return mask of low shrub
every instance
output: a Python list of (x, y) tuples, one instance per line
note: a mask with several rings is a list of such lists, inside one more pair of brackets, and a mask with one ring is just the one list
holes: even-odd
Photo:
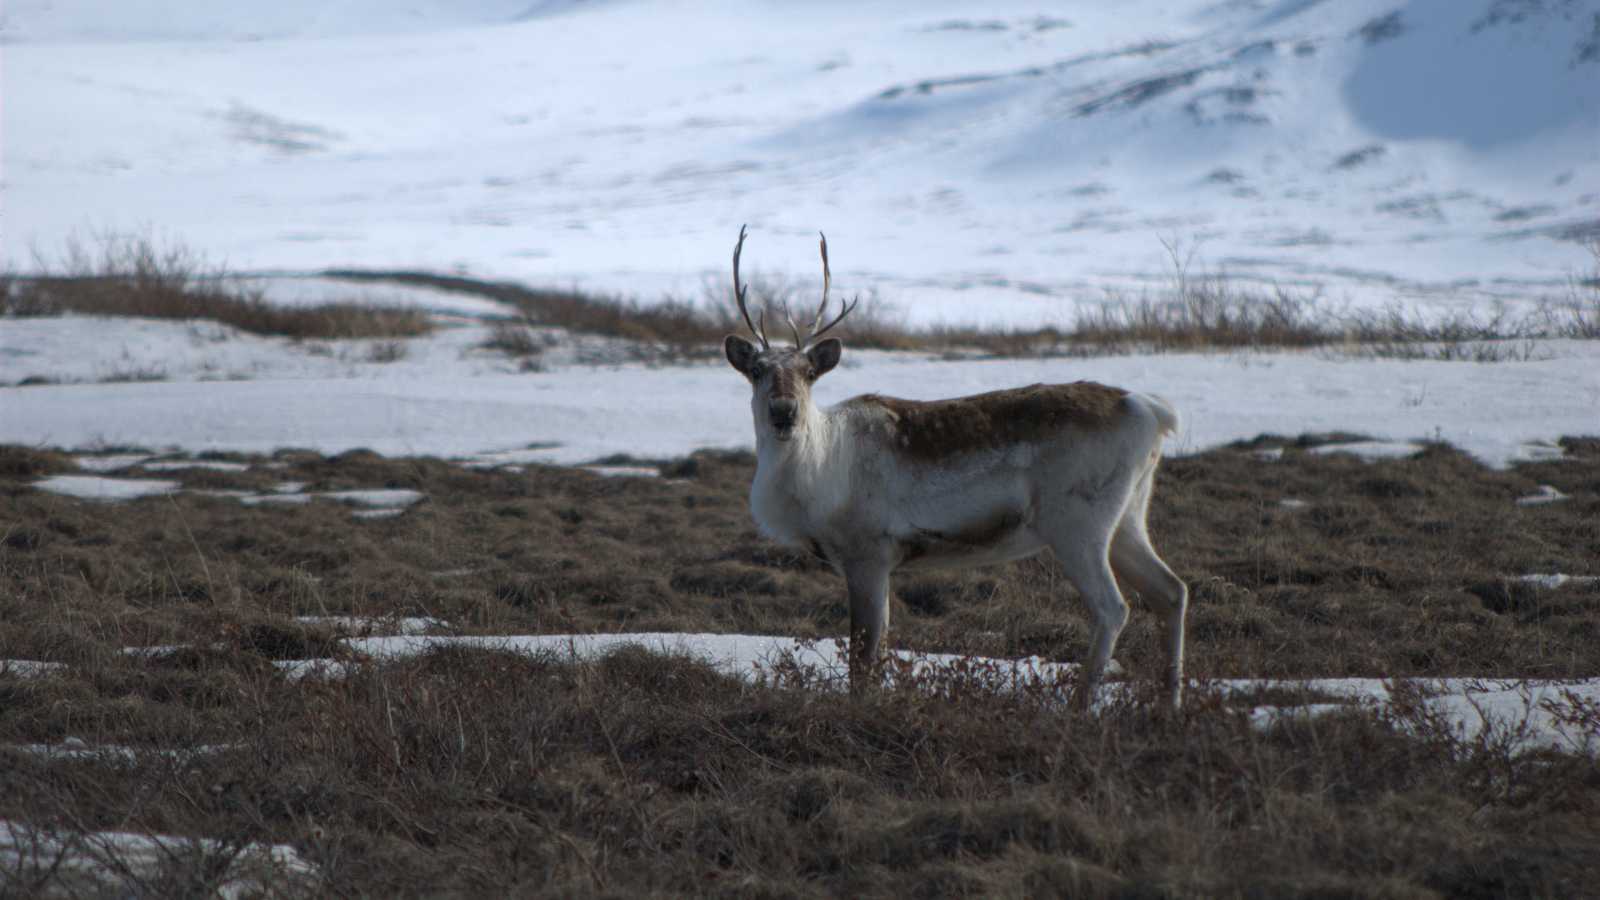
[(61, 272), (7, 277), (0, 300), (0, 316), (59, 315), (69, 313), (219, 321), (256, 334), (285, 336), (297, 339), (400, 338), (430, 334), (433, 325), (426, 315), (415, 310), (336, 304), (305, 307), (283, 307), (266, 302), (262, 295), (232, 289), (220, 272), (209, 272), (195, 255), (183, 248), (161, 249), (146, 238), (103, 238), (98, 257), (75, 244), (70, 246)]

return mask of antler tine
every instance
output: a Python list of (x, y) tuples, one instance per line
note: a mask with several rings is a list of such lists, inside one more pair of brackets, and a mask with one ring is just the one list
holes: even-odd
[(831, 272), (829, 266), (825, 234), (819, 231), (820, 245), (820, 250), (824, 271), (824, 278), (822, 299), (817, 312), (812, 321), (808, 335), (808, 341), (817, 335), (817, 328), (827, 307), (831, 282)]
[(843, 307), (841, 313), (827, 324), (812, 333), (808, 339), (808, 343), (819, 337), (841, 322), (847, 315), (855, 309), (859, 302), (859, 294), (846, 306)]
[(786, 299), (784, 299), (782, 303), (785, 318), (795, 339), (796, 348), (802, 347), (804, 342), (800, 335), (797, 325), (792, 316), (792, 314)]
[(825, 235), (819, 232), (820, 242), (820, 249), (824, 270), (824, 282), (822, 299), (804, 343), (808, 344), (835, 326), (853, 310), (859, 301), (858, 296), (848, 305), (843, 307), (840, 315), (819, 329), (818, 325), (827, 308), (831, 283), (831, 273), (829, 265)]
[(770, 349), (770, 345), (764, 331), (765, 308), (763, 308), (760, 329), (752, 320), (749, 314), (746, 303), (746, 289), (740, 284), (739, 265), (743, 242), (746, 236), (746, 226), (742, 225), (733, 255), (732, 263), (734, 288), (737, 307), (751, 331), (761, 340), (764, 349)]

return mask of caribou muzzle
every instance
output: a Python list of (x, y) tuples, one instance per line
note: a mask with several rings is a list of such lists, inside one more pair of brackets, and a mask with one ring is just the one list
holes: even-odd
[(792, 435), (797, 419), (799, 407), (795, 398), (781, 395), (769, 398), (767, 403), (769, 420), (777, 438), (781, 441), (787, 441)]

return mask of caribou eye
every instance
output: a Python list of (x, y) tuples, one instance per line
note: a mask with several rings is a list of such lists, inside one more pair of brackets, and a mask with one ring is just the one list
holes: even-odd
[(758, 364), (753, 364), (748, 368), (747, 373), (752, 380), (758, 380), (764, 373), (763, 368)]
[(809, 381), (814, 381), (818, 378), (816, 371), (813, 369), (807, 369), (805, 378)]

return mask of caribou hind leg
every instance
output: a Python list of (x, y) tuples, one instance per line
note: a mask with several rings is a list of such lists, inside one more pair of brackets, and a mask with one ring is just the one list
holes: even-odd
[(1164, 680), (1168, 701), (1174, 709), (1180, 707), (1183, 677), (1184, 620), (1187, 602), (1187, 587), (1153, 551), (1142, 527), (1134, 528), (1123, 526), (1116, 531), (1111, 548), (1111, 564), (1115, 575), (1147, 602), (1160, 620), (1167, 662)]
[[(1128, 607), (1121, 594), (1108, 559), (1109, 529), (1080, 528), (1075, 533), (1069, 529), (1064, 536), (1050, 538), (1050, 542), (1058, 556), (1067, 578), (1078, 589), (1093, 622), (1089, 652), (1083, 663), (1075, 701), (1079, 708), (1088, 709), (1110, 659), (1118, 637), (1128, 618)], [(1105, 535), (1097, 540), (1087, 537), (1094, 532)]]
[(1146, 601), (1159, 618), (1164, 641), (1167, 666), (1164, 679), (1168, 700), (1175, 710), (1181, 705), (1185, 627), (1184, 623), (1188, 596), (1187, 586), (1156, 553), (1149, 542), (1146, 519), (1156, 460), (1153, 454), (1150, 464), (1141, 475), (1113, 535), (1110, 550), (1110, 562), (1116, 577)]

